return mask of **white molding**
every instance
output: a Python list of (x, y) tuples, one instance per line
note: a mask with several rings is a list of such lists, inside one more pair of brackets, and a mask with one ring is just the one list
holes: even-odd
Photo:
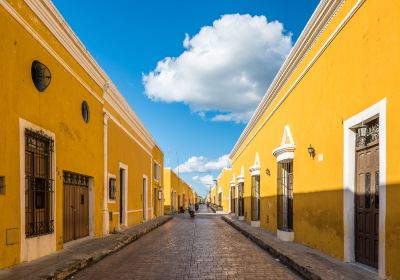
[(238, 216), (238, 220), (243, 221), (244, 219), (245, 221), (244, 216)]
[(93, 79), (102, 88), (107, 79), (106, 75), (101, 69), (93, 58), (58, 11), (51, 1), (41, 0), (25, 0), (25, 2), (50, 31), (82, 67)]
[(105, 89), (104, 95), (104, 99), (121, 117), (138, 135), (151, 149), (157, 144), (140, 120), (127, 103), (121, 93), (117, 90), (115, 86), (110, 86)]
[(260, 163), (259, 154), (260, 153), (256, 152), (254, 163), (254, 165), (249, 168), (249, 170), (251, 174), (251, 176), (259, 176), (260, 174), (260, 170), (261, 168)]
[(146, 147), (122, 125), (117, 118), (112, 115), (107, 109), (103, 109), (104, 113), (107, 114), (110, 119), (119, 127), (135, 142), (150, 156), (152, 156), (151, 150), (153, 146), (148, 142), (145, 142), (146, 145), (147, 143), (147, 147)]
[(132, 213), (143, 212), (143, 209), (137, 209), (133, 210), (128, 210), (127, 213)]
[(251, 221), (250, 224), (252, 227), (260, 227), (260, 221)]
[(318, 59), (340, 32), (347, 23), (361, 7), (365, 0), (358, 0), (358, 1), (319, 50), (281, 99), (264, 120), (246, 143), (244, 142), (258, 123), (266, 111), (275, 99), (289, 78), (296, 70), (299, 64), (311, 48), (319, 36), (339, 10), (345, 0), (322, 0), (312, 16), (289, 55), (280, 69), (274, 80), (271, 84), (248, 124), (243, 131), (230, 154), (230, 158), (234, 162), (264, 126), (266, 123), (277, 110)]
[[(55, 212), (57, 208), (57, 187), (56, 164), (56, 156), (57, 150), (55, 133), (21, 118), (19, 118), (20, 158), (20, 233), (21, 241), (20, 252), (20, 262), (29, 261), (33, 260), (52, 253), (56, 251), (57, 216)], [(43, 132), (46, 136), (51, 138), (54, 142), (54, 150), (52, 158), (52, 175), (54, 179), (54, 190), (52, 200), (53, 200), (52, 215), (54, 223), (54, 229), (53, 233), (36, 237), (26, 238), (25, 233), (25, 188), (26, 190), (25, 179), (25, 129), (31, 129)]]
[[(144, 174), (143, 173), (142, 180), (145, 179), (146, 184), (147, 185), (143, 186), (143, 180), (142, 183), (142, 205), (144, 214), (143, 218), (143, 222), (144, 221), (148, 220), (148, 210), (146, 212), (146, 209), (148, 209), (148, 187), (149, 187), (148, 176)], [(144, 189), (144, 193), (143, 191)]]
[(355, 132), (351, 129), (358, 124), (375, 116), (379, 116), (379, 206), (379, 236), (378, 269), (379, 277), (384, 279), (386, 275), (385, 248), (386, 244), (385, 240), (386, 234), (385, 228), (386, 222), (386, 98), (380, 101), (370, 107), (346, 120), (343, 125), (344, 129), (344, 161), (343, 170), (344, 198), (343, 212), (344, 234), (344, 258), (346, 262), (355, 262), (355, 216), (354, 207), (355, 179), (355, 147), (356, 141)]
[(0, 4), (8, 11), (10, 15), (14, 17), (29, 34), (37, 41), (93, 96), (103, 105), (105, 99), (145, 142), (150, 142), (152, 146), (157, 145), (155, 141), (114, 84), (93, 58), (63, 18), (51, 1), (41, 0), (25, 0), (26, 3), (66, 50), (93, 80), (97, 83), (100, 88), (104, 89), (103, 96), (99, 96), (68, 64), (35, 30), (11, 5), (4, 0), (0, 0)]
[(124, 179), (123, 194), (120, 193), (120, 195), (123, 195), (123, 202), (122, 211), (123, 209), (122, 225), (127, 226), (128, 226), (128, 215), (127, 217), (128, 201), (129, 186), (128, 177), (129, 179), (128, 172), (128, 165), (121, 162), (119, 162), (119, 170), (124, 170)]
[(4, 0), (0, 0), (0, 5), (2, 5), (9, 14), (18, 22), (19, 22), (24, 29), (46, 50), (80, 83), (93, 97), (103, 105), (104, 103), (100, 96), (87, 84), (83, 80), (57, 53), (34, 29), (33, 27), (29, 25), (25, 19), (21, 16), (18, 13), (11, 5)]
[(239, 184), (240, 183), (244, 183), (244, 168), (245, 167), (241, 166), (241, 171), (240, 175), (236, 177), (236, 178)]
[(102, 218), (102, 231), (103, 235), (105, 235), (109, 234), (109, 222), (108, 201), (108, 125), (109, 115), (107, 115), (104, 111), (103, 113), (103, 130), (104, 136), (103, 134), (104, 143), (103, 152), (104, 150), (103, 177), (103, 197)]
[(286, 231), (282, 231), (278, 229), (277, 232), (277, 238), (282, 241), (286, 242), (290, 242), (294, 241), (294, 232), (292, 231), (290, 232)]
[(294, 158), (294, 152), (296, 148), (289, 125), (285, 125), (284, 130), (283, 136), (282, 137), (281, 144), (278, 148), (274, 149), (272, 153), (276, 158), (278, 163), (292, 161)]
[(89, 177), (89, 220), (89, 236), (93, 237), (95, 234), (95, 219), (94, 199), (94, 194), (95, 188), (94, 183), (94, 179), (93, 177)]

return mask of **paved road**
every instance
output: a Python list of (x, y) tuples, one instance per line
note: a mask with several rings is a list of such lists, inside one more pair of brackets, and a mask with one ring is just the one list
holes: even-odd
[(298, 279), (298, 277), (223, 221), (216, 215), (207, 215), (207, 207), (199, 209), (204, 214), (198, 214), (194, 220), (187, 214), (176, 215), (173, 220), (116, 253), (91, 266), (75, 275), (71, 279), (178, 279)]

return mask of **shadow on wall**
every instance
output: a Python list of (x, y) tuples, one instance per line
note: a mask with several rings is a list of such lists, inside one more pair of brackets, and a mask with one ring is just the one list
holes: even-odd
[[(344, 260), (344, 194), (343, 189), (338, 190), (304, 193), (295, 193), (293, 200), (293, 226), (295, 242), (314, 248), (340, 260)], [(397, 263), (400, 258), (400, 184), (387, 185), (386, 192), (386, 266), (389, 275), (400, 275), (400, 267)], [(277, 228), (277, 217), (278, 213), (277, 204), (277, 196), (265, 196), (260, 198), (260, 226), (272, 234), (276, 234)], [(251, 197), (246, 195), (244, 205), (246, 222), (250, 223), (251, 217)], [(361, 200), (365, 200), (365, 195), (357, 197)], [(383, 209), (381, 204), (379, 209)]]

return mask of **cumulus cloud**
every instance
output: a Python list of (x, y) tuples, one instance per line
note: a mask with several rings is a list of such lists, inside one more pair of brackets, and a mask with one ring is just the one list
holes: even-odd
[(203, 176), (196, 176), (192, 177), (192, 180), (195, 182), (197, 182), (203, 185), (207, 185), (214, 184), (214, 177), (211, 175), (205, 175)]
[(184, 51), (179, 57), (167, 57), (159, 61), (154, 71), (143, 75), (143, 82), (145, 89), (145, 94), (154, 101), (171, 102), (182, 102), (190, 106), (193, 111), (203, 115), (206, 111), (213, 121), (224, 121), (247, 122), (269, 86), (280, 66), (292, 47), (291, 34), (286, 34), (282, 23), (275, 21), (268, 22), (265, 16), (257, 16), (232, 14), (226, 15), (213, 22), (213, 26), (203, 26), (199, 32), (191, 38), (187, 33), (183, 41)]
[(177, 173), (178, 169), (180, 173), (189, 173), (198, 172), (202, 173), (221, 169), (230, 165), (230, 161), (229, 156), (228, 154), (222, 156), (215, 160), (208, 160), (206, 157), (202, 156), (195, 156), (191, 157), (185, 162), (176, 167), (175, 170)]

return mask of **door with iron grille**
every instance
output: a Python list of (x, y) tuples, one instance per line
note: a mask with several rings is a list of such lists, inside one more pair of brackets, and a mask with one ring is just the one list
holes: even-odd
[(239, 183), (238, 186), (238, 216), (244, 216), (244, 183)]
[(64, 242), (78, 239), (89, 235), (89, 177), (71, 172), (64, 172), (63, 180), (64, 192), (64, 237)]
[(260, 177), (261, 176), (257, 175), (251, 177), (251, 220), (254, 221), (259, 221), (260, 219)]
[(356, 261), (374, 267), (378, 268), (379, 221), (379, 143), (377, 121), (368, 125), (368, 132), (367, 136), (357, 137), (356, 148), (356, 192), (355, 196), (356, 244)]

